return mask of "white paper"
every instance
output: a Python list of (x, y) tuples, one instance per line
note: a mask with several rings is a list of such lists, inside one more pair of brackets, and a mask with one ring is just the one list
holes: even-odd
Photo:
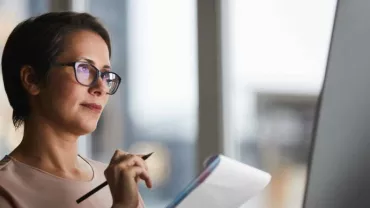
[(180, 203), (176, 208), (238, 208), (248, 201), (248, 200), (257, 195), (267, 186), (271, 178), (270, 174), (227, 157), (219, 154), (220, 161), (218, 165), (208, 177), (184, 199)]

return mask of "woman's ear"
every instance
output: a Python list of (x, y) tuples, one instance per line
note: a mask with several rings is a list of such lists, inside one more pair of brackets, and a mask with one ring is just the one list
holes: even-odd
[(23, 86), (28, 93), (32, 95), (38, 95), (40, 92), (39, 82), (38, 81), (37, 76), (33, 68), (30, 66), (29, 66), (26, 65), (21, 68), (20, 73), (21, 82)]

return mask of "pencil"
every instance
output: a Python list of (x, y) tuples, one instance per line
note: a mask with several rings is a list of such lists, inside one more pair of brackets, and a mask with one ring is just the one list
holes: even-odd
[[(80, 203), (98, 191), (104, 187), (108, 185), (108, 182), (106, 181), (104, 182), (98, 186), (93, 189), (89, 192), (78, 199), (75, 201), (79, 204)], [(154, 152), (150, 153), (141, 157), (143, 158), (141, 159), (145, 160), (149, 158), (153, 153)]]

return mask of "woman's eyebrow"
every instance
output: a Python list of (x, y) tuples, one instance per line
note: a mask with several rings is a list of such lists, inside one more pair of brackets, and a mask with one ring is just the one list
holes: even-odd
[[(95, 66), (96, 66), (94, 61), (91, 59), (83, 57), (80, 57), (79, 60), (83, 60), (89, 63), (90, 64), (94, 65)], [(111, 66), (107, 65), (105, 65), (101, 68), (109, 70), (111, 69)]]

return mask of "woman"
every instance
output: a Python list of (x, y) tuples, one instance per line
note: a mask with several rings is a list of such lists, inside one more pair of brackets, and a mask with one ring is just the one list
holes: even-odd
[[(59, 207), (100, 208), (104, 207), (125, 208), (144, 207), (137, 186), (138, 181), (143, 180), (149, 189), (152, 185), (146, 165), (141, 156), (128, 154), (118, 150), (114, 154), (108, 167), (98, 162), (81, 157), (77, 151), (77, 139), (82, 135), (88, 134), (95, 130), (97, 123), (110, 95), (115, 93), (120, 83), (120, 77), (112, 71), (110, 64), (111, 48), (109, 35), (105, 28), (92, 16), (86, 13), (61, 12), (45, 14), (26, 20), (18, 25), (11, 33), (4, 48), (2, 60), (2, 68), (5, 90), (13, 110), (13, 122), (16, 128), (24, 124), (24, 135), (21, 144), (0, 162), (0, 208), (47, 207)], [(79, 204), (75, 203), (77, 199), (94, 188), (106, 180), (109, 185)]]

